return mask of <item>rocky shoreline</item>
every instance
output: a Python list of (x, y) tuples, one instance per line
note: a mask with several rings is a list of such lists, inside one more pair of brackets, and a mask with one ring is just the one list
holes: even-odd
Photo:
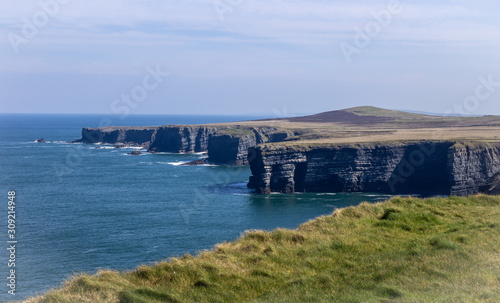
[(153, 127), (126, 127), (82, 128), (82, 138), (73, 142), (95, 144), (102, 143), (123, 146), (142, 147), (147, 153), (206, 153), (209, 157), (187, 165), (215, 164), (220, 165), (250, 165), (252, 174), (247, 185), (260, 194), (307, 192), (369, 192), (394, 194), (447, 195), (469, 195), (481, 192), (488, 193), (500, 192), (500, 140), (495, 130), (500, 127), (500, 117), (492, 116), (469, 118), (428, 116), (368, 107), (359, 107), (303, 117), (203, 125), (169, 125)]
[(72, 142), (79, 143), (95, 144), (99, 143), (139, 147), (143, 147), (150, 153), (168, 152), (173, 153), (208, 153), (208, 161), (215, 164), (230, 165), (248, 165), (248, 151), (250, 147), (276, 140), (276, 138), (284, 140), (294, 134), (271, 127), (246, 127), (240, 126), (236, 127), (224, 126), (198, 126), (188, 125), (184, 126), (172, 125), (173, 126), (150, 127), (122, 127), (88, 128), (82, 128), (82, 138)]
[[(177, 153), (208, 153), (208, 158), (189, 164), (193, 165), (210, 163), (228, 165), (250, 165), (252, 175), (249, 179), (248, 187), (255, 189), (257, 193), (266, 194), (273, 192), (285, 193), (306, 192), (372, 192), (393, 194), (448, 195), (468, 195), (480, 192), (498, 192), (497, 178), (500, 171), (500, 143), (435, 142), (429, 141), (403, 143), (330, 144), (310, 147), (298, 144), (293, 146), (281, 146), (276, 144), (289, 138), (292, 134), (273, 128), (240, 127), (236, 128), (208, 126), (163, 126), (161, 127), (141, 127), (83, 128), (81, 139), (73, 142), (115, 144), (115, 146), (141, 146), (150, 153), (168, 152)], [(275, 144), (265, 144), (271, 141)]]

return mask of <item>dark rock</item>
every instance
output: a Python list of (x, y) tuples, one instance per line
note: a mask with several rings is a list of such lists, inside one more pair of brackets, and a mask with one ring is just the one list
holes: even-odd
[(216, 134), (210, 138), (208, 148), (208, 155), (211, 162), (219, 164), (238, 165), (248, 165), (247, 154), (248, 156), (248, 148), (253, 147), (257, 145), (255, 134), (250, 135), (236, 136), (224, 135), (226, 134), (220, 135)]
[(155, 152), (189, 153), (202, 152), (207, 152), (209, 136), (217, 131), (217, 127), (193, 126), (164, 126), (159, 128), (153, 137), (148, 151)]
[(87, 128), (82, 129), (82, 138), (72, 142), (115, 144), (115, 148), (122, 148), (128, 146), (140, 146), (148, 149), (149, 153), (169, 152), (174, 153), (189, 153), (208, 152), (210, 162), (218, 164), (243, 165), (248, 165), (248, 148), (270, 141), (275, 142), (288, 138), (294, 134), (271, 127), (256, 127), (221, 125), (216, 126), (192, 125), (170, 125), (159, 127), (121, 127)]
[(73, 141), (73, 143), (86, 143), (93, 144), (98, 143), (115, 144), (120, 143), (126, 145), (141, 146), (147, 148), (159, 127), (106, 127), (102, 128), (82, 128), (82, 138), (78, 140)]
[(207, 158), (203, 158), (205, 159), (201, 159), (192, 161), (182, 164), (184, 166), (191, 166), (204, 165), (208, 164)]
[(480, 188), (480, 192), (485, 194), (492, 195), (500, 195), (500, 173), (497, 173), (488, 180), (485, 185)]
[(133, 151), (129, 153), (127, 154), (129, 155), (139, 155), (143, 154), (139, 151)]
[(258, 146), (250, 149), (249, 153), (255, 156), (249, 160), (252, 174), (247, 185), (260, 193), (280, 192), (284, 193), (303, 192), (374, 192), (392, 194), (451, 195), (465, 195), (476, 194), (496, 174), (500, 172), (500, 143), (492, 144), (484, 143), (464, 144), (452, 142), (421, 142), (415, 143), (359, 144), (330, 145), (313, 147)]
[(233, 128), (219, 131), (209, 137), (208, 150), (209, 161), (218, 164), (238, 165), (239, 166), (249, 164), (248, 160), (254, 156), (249, 153), (249, 148), (254, 147), (260, 144), (268, 142), (270, 133), (276, 132), (276, 128), (268, 127), (263, 127), (253, 128)]
[(39, 139), (34, 142), (41, 143), (46, 143), (45, 139), (43, 138), (41, 138)]

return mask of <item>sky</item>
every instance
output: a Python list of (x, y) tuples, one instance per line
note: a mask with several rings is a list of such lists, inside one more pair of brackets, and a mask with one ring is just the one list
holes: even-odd
[(447, 0), (439, 1), (383, 0), (338, 1), (334, 0), (101, 0), (1, 0), (0, 27), (0, 113), (89, 113), (112, 114), (255, 114), (280, 117), (289, 115), (315, 113), (364, 105), (395, 109), (454, 114), (500, 114), (500, 0)]

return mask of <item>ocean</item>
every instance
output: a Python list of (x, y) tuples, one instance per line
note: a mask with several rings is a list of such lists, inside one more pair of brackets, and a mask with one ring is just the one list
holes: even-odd
[[(3, 202), (0, 208), (0, 221), (2, 240), (0, 246), (0, 275), (4, 283), (0, 283), (0, 301), (21, 300), (59, 286), (66, 279), (77, 273), (94, 273), (99, 269), (131, 270), (142, 264), (149, 264), (188, 253), (193, 254), (210, 248), (217, 243), (237, 239), (245, 230), (285, 228), (295, 228), (313, 218), (331, 213), (336, 209), (358, 204), (363, 201), (375, 202), (388, 199), (386, 195), (360, 193), (344, 194), (286, 194), (257, 195), (245, 187), (250, 173), (249, 167), (214, 166), (179, 166), (178, 164), (204, 157), (197, 154), (145, 154), (138, 156), (127, 155), (132, 149), (97, 148), (93, 145), (65, 143), (81, 137), (81, 127), (97, 127), (103, 123), (121, 126), (142, 126), (172, 124), (196, 124), (239, 121), (264, 117), (238, 116), (204, 116), (134, 115), (122, 120), (120, 116), (90, 115), (62, 115), (0, 114), (0, 194)], [(9, 250), (8, 205), (10, 191), (15, 191), (15, 296), (8, 293), (11, 257)], [(43, 137), (48, 143), (34, 143)]]

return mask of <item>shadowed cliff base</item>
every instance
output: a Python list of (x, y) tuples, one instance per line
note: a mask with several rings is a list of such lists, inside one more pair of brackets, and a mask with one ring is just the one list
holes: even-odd
[(336, 211), (333, 215), (321, 217), (304, 224), (296, 230), (279, 229), (271, 232), (249, 231), (237, 241), (220, 244), (210, 251), (204, 251), (195, 257), (188, 255), (149, 266), (142, 266), (130, 272), (103, 270), (96, 275), (79, 275), (64, 284), (62, 288), (53, 290), (42, 296), (27, 300), (33, 303), (46, 302), (268, 302), (500, 302), (500, 258), (500, 197), (478, 195), (465, 198), (454, 197), (425, 199), (407, 198), (395, 198), (380, 204), (365, 204)]

